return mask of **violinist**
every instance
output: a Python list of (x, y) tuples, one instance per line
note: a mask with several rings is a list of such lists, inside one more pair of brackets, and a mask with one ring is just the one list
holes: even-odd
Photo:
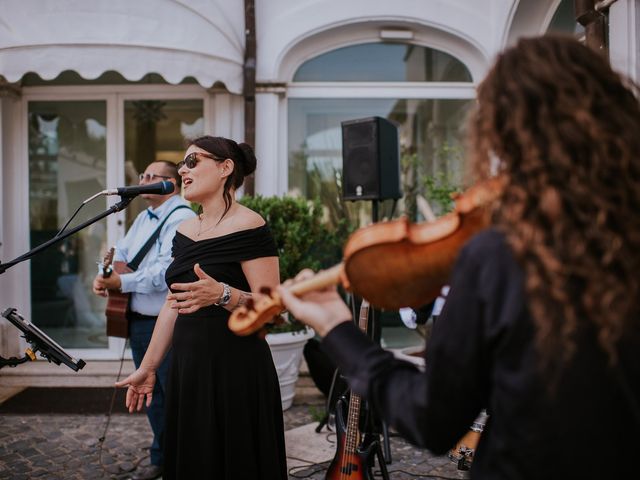
[[(640, 107), (631, 84), (613, 71), (603, 57), (570, 37), (548, 36), (522, 40), (501, 54), (478, 89), (478, 102), (469, 120), (468, 139), (471, 165), (480, 181), (497, 172), (505, 180), (491, 217), (491, 225), (471, 238), (457, 255), (446, 303), (426, 347), (426, 373), (400, 360), (365, 338), (351, 320), (351, 313), (334, 288), (293, 296), (290, 281), (277, 289), (283, 303), (293, 315), (314, 328), (354, 392), (366, 398), (381, 417), (411, 442), (441, 455), (454, 446), (485, 407), (491, 412), (479, 442), (471, 469), (472, 479), (635, 478), (637, 466), (629, 460), (640, 446), (640, 303)], [(303, 270), (295, 281), (311, 276)]]

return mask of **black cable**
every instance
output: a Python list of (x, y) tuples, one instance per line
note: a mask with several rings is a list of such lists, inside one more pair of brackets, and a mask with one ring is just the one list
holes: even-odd
[[(288, 472), (289, 475), (295, 478), (307, 478), (314, 474), (319, 472), (328, 468), (323, 466), (324, 463), (330, 462), (330, 461), (319, 463), (287, 455), (287, 458), (310, 464), (308, 465), (303, 465), (295, 467), (291, 467)], [(305, 470), (314, 467), (321, 467), (305, 475), (301, 476), (297, 475), (297, 470)], [(325, 436), (326, 441), (329, 443), (334, 443), (336, 442), (331, 440), (331, 437), (336, 437), (336, 432), (328, 432)]]
[[(79, 212), (84, 205), (92, 201), (96, 198), (105, 192), (100, 192), (84, 200), (62, 228), (53, 238), (56, 238), (60, 236)], [(129, 199), (124, 206), (128, 205), (132, 199)]]
[[(431, 479), (458, 480), (461, 478), (457, 477), (452, 477), (434, 474), (427, 474), (411, 472), (400, 469), (395, 470), (389, 470), (388, 472), (389, 474), (394, 473), (402, 473), (414, 477), (424, 479)], [(374, 472), (374, 476), (382, 476), (382, 472), (378, 470)]]
[(53, 238), (56, 238), (61, 235), (78, 213), (85, 204), (86, 203), (82, 203), (76, 210), (66, 223), (62, 228)]
[[(325, 467), (321, 466), (321, 464), (311, 464), (313, 465), (306, 466), (292, 467), (288, 472), (288, 476), (295, 478), (308, 478), (326, 469)], [(299, 475), (295, 469), (301, 470), (302, 471), (315, 466), (320, 467), (304, 475)]]
[[(117, 474), (112, 473), (107, 471), (102, 459), (103, 447), (108, 429), (109, 428), (115, 402), (118, 387), (114, 386), (106, 423), (104, 428), (103, 435), (98, 440), (98, 456), (100, 465), (105, 474), (118, 476), (119, 475), (129, 475), (129, 473), (137, 468), (143, 460), (150, 456), (150, 453), (137, 460), (133, 465), (133, 469)], [(120, 379), (123, 367), (125, 353), (128, 343), (128, 339), (126, 339), (123, 348), (121, 356), (119, 370), (117, 376), (116, 381), (117, 383)]]

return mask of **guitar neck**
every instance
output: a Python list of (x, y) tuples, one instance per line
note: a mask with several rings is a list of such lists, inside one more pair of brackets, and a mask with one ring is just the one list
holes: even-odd
[(113, 260), (115, 252), (115, 248), (111, 247), (105, 256), (102, 263), (102, 274), (103, 278), (109, 278), (113, 270)]
[(360, 440), (359, 422), (361, 405), (361, 396), (351, 393), (349, 404), (348, 416), (345, 437), (345, 451), (348, 453), (355, 453)]
[(361, 304), (359, 316), (358, 325), (361, 331), (366, 334), (367, 334), (369, 313), (370, 305), (368, 301), (363, 299)]
[[(360, 440), (359, 422), (361, 406), (361, 397), (352, 392), (350, 397), (346, 431), (345, 438), (345, 450), (350, 453), (355, 453)], [(369, 302), (363, 299), (360, 309), (358, 324), (360, 329), (365, 333), (367, 332), (368, 319), (369, 315)]]

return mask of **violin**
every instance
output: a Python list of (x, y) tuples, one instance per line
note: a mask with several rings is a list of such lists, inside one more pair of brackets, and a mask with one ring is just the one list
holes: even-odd
[[(376, 307), (389, 310), (396, 310), (403, 307), (419, 307), (435, 299), (447, 281), (459, 250), (473, 235), (488, 226), (490, 219), (490, 205), (498, 198), (504, 183), (503, 177), (495, 177), (473, 186), (455, 198), (455, 210), (432, 222), (412, 223), (405, 218), (377, 223), (358, 229), (348, 238), (343, 251), (343, 261), (327, 270), (321, 271), (311, 278), (292, 285), (289, 291), (299, 296), (312, 291), (339, 284), (346, 289), (367, 300)], [(256, 331), (282, 313), (284, 307), (276, 292), (257, 299), (252, 305), (239, 307), (232, 312), (228, 323), (230, 330), (239, 335), (248, 335)]]

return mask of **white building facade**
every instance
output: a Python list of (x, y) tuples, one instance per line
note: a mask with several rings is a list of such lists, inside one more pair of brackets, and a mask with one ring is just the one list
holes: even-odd
[[(185, 139), (206, 133), (244, 141), (245, 6), (243, 0), (114, 0), (110, 1), (0, 0), (0, 261), (7, 262), (54, 236), (86, 198), (106, 188), (131, 184), (148, 163), (156, 159), (181, 160)], [(572, 0), (296, 0), (255, 0), (256, 41), (255, 148), (258, 160), (254, 193), (269, 196), (292, 192), (313, 197), (341, 168), (340, 122), (354, 118), (381, 116), (399, 123), (401, 146), (407, 155), (416, 155), (423, 172), (456, 174), (459, 169), (460, 127), (477, 86), (497, 53), (520, 37), (556, 30), (581, 33), (574, 20)], [(29, 261), (18, 264), (0, 275), (0, 309), (11, 307), (43, 329), (73, 355), (88, 360), (112, 360), (120, 357), (124, 341), (104, 335), (104, 301), (90, 294), (90, 281), (107, 246), (114, 244), (143, 205), (134, 203), (128, 210), (105, 218)], [(638, 34), (640, 3), (635, 0), (597, 2), (608, 15), (610, 57), (614, 67), (636, 80), (640, 78)], [(15, 329), (2, 320), (0, 324), (0, 356), (20, 355), (25, 346)], [(100, 196), (81, 210), (74, 225), (106, 209), (114, 201)]]

